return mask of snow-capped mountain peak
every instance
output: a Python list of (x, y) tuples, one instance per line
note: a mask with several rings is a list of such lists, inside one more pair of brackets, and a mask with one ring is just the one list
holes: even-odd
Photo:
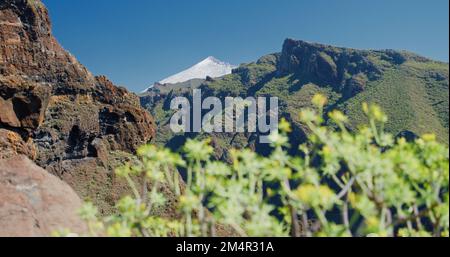
[(208, 76), (214, 78), (220, 77), (231, 73), (233, 69), (237, 67), (230, 64), (219, 60), (212, 56), (210, 56), (205, 59), (191, 67), (181, 72), (162, 80), (157, 83), (162, 84), (173, 84), (185, 82), (189, 80), (196, 79), (204, 79)]

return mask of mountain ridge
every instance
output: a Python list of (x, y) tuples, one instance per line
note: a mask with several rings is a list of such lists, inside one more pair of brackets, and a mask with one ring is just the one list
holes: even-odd
[(366, 121), (361, 109), (362, 102), (376, 103), (382, 107), (389, 117), (386, 129), (395, 135), (420, 135), (426, 133), (435, 133), (440, 141), (448, 144), (448, 87), (449, 83), (448, 64), (440, 61), (435, 61), (407, 51), (383, 50), (370, 50), (346, 48), (291, 39), (286, 39), (280, 52), (266, 55), (253, 62), (239, 66), (231, 74), (215, 79), (205, 81), (199, 85), (185, 88), (171, 88), (167, 90), (156, 90), (151, 94), (141, 96), (141, 104), (154, 114), (158, 130), (155, 142), (175, 149), (190, 137), (205, 137), (212, 136), (218, 158), (226, 158), (227, 148), (231, 146), (236, 148), (249, 147), (266, 153), (270, 150), (254, 141), (254, 134), (173, 134), (167, 126), (171, 112), (168, 108), (168, 102), (172, 97), (181, 96), (191, 97), (192, 88), (202, 88), (203, 97), (214, 96), (221, 98), (227, 96), (244, 98), (248, 96), (278, 96), (280, 101), (280, 115), (292, 123), (298, 137), (292, 140), (294, 148), (296, 144), (303, 143), (306, 131), (298, 120), (298, 110), (309, 106), (313, 94), (320, 93), (328, 97), (327, 110), (340, 109), (349, 116), (349, 129), (356, 130), (358, 126)]

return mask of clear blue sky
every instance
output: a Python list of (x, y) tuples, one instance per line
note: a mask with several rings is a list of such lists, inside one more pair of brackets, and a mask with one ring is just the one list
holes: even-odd
[(425, 56), (444, 61), (449, 60), (449, 0), (443, 0), (307, 0), (126, 0), (63, 0), (43, 0), (49, 9), (53, 24), (54, 32), (60, 43), (94, 73), (106, 75), (117, 84), (125, 86), (134, 91), (141, 91), (151, 84), (184, 69), (210, 55), (234, 64), (253, 61), (265, 54), (280, 51), (284, 38), (291, 38), (349, 47), (376, 49), (403, 49), (415, 52)]

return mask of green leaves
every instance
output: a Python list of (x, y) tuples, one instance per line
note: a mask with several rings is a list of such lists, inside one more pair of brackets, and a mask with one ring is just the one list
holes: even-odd
[[(291, 156), (284, 150), (289, 144), (288, 134), (293, 132), (287, 120), (281, 120), (278, 132), (269, 136), (274, 149), (269, 157), (262, 157), (247, 149), (230, 151), (231, 162), (212, 161), (213, 148), (208, 140), (199, 141), (188, 140), (181, 155), (149, 144), (138, 149), (139, 162), (118, 168), (115, 174), (128, 180), (134, 196), (127, 196), (117, 203), (118, 213), (98, 222), (96, 208), (91, 204), (86, 204), (80, 211), (81, 216), (89, 222), (92, 234), (105, 234), (111, 236), (205, 236), (216, 235), (215, 227), (221, 224), (231, 229), (232, 235), (247, 236), (286, 236), (290, 235), (315, 236), (449, 236), (449, 151), (447, 147), (438, 143), (433, 135), (424, 135), (413, 143), (401, 138), (394, 142), (393, 136), (384, 132), (383, 128), (387, 118), (378, 106), (363, 104), (363, 109), (370, 123), (366, 126), (360, 127), (358, 131), (349, 132), (346, 127), (348, 119), (343, 113), (337, 110), (329, 112), (329, 117), (340, 129), (334, 130), (324, 125), (323, 108), (328, 101), (324, 96), (317, 95), (311, 100), (316, 109), (308, 109), (300, 111), (300, 118), (308, 130), (308, 142), (300, 146), (301, 156)], [(175, 195), (176, 209), (172, 219), (152, 215), (156, 209), (167, 207), (169, 194)], [(178, 173), (181, 168), (187, 172), (187, 181), (183, 184)], [(134, 184), (143, 177), (142, 186)], [(308, 226), (313, 220), (318, 226)]]
[(86, 202), (79, 210), (78, 213), (81, 219), (85, 220), (86, 221), (92, 220), (96, 220), (98, 212), (97, 208), (90, 202)]
[(183, 149), (186, 154), (186, 156), (189, 160), (196, 161), (205, 161), (209, 159), (211, 155), (214, 151), (213, 147), (209, 145), (210, 141), (209, 139), (201, 141), (197, 141), (190, 139), (188, 139)]
[(327, 186), (324, 185), (316, 186), (308, 184), (306, 185), (302, 185), (297, 188), (294, 193), (300, 202), (306, 205), (314, 208), (326, 210), (330, 210), (337, 202), (337, 198), (335, 193)]

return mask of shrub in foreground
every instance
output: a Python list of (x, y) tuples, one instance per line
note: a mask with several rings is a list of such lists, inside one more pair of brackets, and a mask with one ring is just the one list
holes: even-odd
[[(328, 118), (337, 126), (333, 129), (325, 125), (323, 109), (327, 99), (317, 94), (313, 99), (314, 109), (301, 110), (300, 119), (309, 130), (308, 143), (300, 146), (301, 155), (288, 156), (290, 124), (281, 120), (279, 132), (271, 135), (273, 151), (269, 157), (262, 157), (249, 150), (231, 150), (231, 163), (212, 160), (213, 149), (207, 140), (202, 141), (188, 140), (181, 155), (152, 145), (142, 146), (138, 152), (139, 162), (133, 165), (128, 164), (116, 170), (117, 175), (127, 180), (133, 194), (124, 198), (117, 203), (117, 214), (104, 218), (98, 217), (96, 208), (88, 202), (79, 213), (88, 223), (92, 236), (100, 235), (117, 236), (215, 236), (217, 224), (229, 227), (236, 236), (449, 236), (449, 151), (447, 147), (437, 142), (433, 135), (424, 135), (413, 143), (401, 138), (397, 139), (382, 130), (387, 118), (377, 106), (364, 104), (363, 109), (368, 118), (369, 123), (353, 133), (346, 129), (347, 116), (337, 110), (329, 113)], [(154, 210), (168, 203), (161, 185), (171, 188), (177, 199), (178, 209), (176, 218), (165, 218), (154, 215)], [(184, 170), (188, 175), (184, 184), (178, 170)], [(142, 185), (136, 183), (135, 177), (141, 178)]]

